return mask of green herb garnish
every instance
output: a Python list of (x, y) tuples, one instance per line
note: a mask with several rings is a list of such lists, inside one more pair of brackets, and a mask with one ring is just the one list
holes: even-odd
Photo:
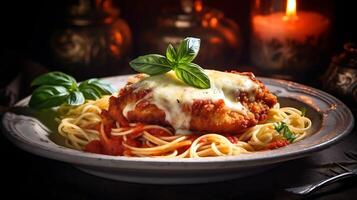
[(80, 105), (84, 103), (86, 99), (94, 100), (99, 98), (104, 95), (109, 95), (116, 91), (111, 85), (102, 81), (98, 79), (90, 79), (78, 84), (76, 80), (71, 76), (61, 72), (51, 72), (40, 76), (34, 80), (31, 84), (31, 86), (37, 86), (32, 95), (29, 104), (31, 108), (39, 109), (43, 109), (48, 108), (59, 106), (63, 104), (74, 105)]
[(287, 124), (283, 122), (278, 122), (274, 124), (274, 127), (275, 129), (278, 133), (283, 135), (283, 137), (285, 137), (291, 144), (296, 138), (294, 134), (289, 128)]
[(300, 110), (301, 112), (301, 116), (304, 117), (306, 115), (307, 109), (304, 107), (303, 106)]
[(188, 37), (181, 41), (178, 47), (174, 48), (170, 43), (166, 51), (166, 56), (155, 54), (151, 54), (140, 56), (129, 63), (132, 68), (136, 71), (147, 74), (152, 75), (156, 75), (166, 73), (172, 70), (174, 70), (177, 77), (183, 81), (187, 84), (195, 87), (205, 89), (210, 88), (210, 81), (208, 77), (204, 72), (204, 71), (199, 65), (192, 63), (198, 53), (200, 46), (200, 39), (196, 38)]

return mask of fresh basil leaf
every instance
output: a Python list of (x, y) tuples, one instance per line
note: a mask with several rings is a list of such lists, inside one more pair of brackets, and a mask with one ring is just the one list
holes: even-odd
[(97, 88), (90, 86), (92, 85), (84, 84), (82, 83), (79, 87), (79, 89), (87, 100), (88, 99), (94, 100), (98, 99), (102, 96), (101, 92), (96, 89)]
[[(86, 90), (87, 94), (89, 92), (93, 92), (93, 95), (91, 99), (93, 99), (93, 98), (95, 95), (100, 97), (103, 95), (109, 95), (115, 92), (116, 91), (110, 84), (95, 78), (84, 81), (80, 84), (79, 89), (82, 93), (83, 92)], [(97, 99), (96, 97), (95, 99)]]
[(276, 131), (280, 134), (282, 134), (284, 138), (286, 138), (291, 144), (296, 138), (294, 134), (290, 129), (286, 123), (282, 122), (278, 122), (274, 124), (274, 127)]
[(50, 108), (53, 107), (58, 106), (64, 103), (69, 95), (68, 89), (63, 86), (54, 86), (44, 85), (34, 90), (30, 100), (29, 105), (31, 108), (40, 109)]
[(80, 91), (74, 91), (70, 93), (66, 99), (66, 103), (69, 105), (74, 105), (74, 106), (83, 104), (85, 101), (85, 99), (83, 95)]
[(167, 49), (166, 52), (166, 57), (170, 62), (175, 63), (177, 60), (177, 54), (175, 48), (170, 44), (169, 44)]
[(283, 136), (291, 143), (295, 140), (295, 136), (292, 132), (287, 125), (286, 125), (283, 132)]
[(176, 76), (187, 84), (195, 87), (205, 89), (210, 88), (210, 81), (208, 77), (204, 72), (204, 71), (201, 67), (196, 64), (192, 63), (181, 63), (175, 68), (174, 69)]
[(180, 44), (177, 51), (177, 62), (180, 63), (188, 63), (194, 60), (194, 59), (197, 55), (200, 48), (200, 39), (191, 37), (187, 37), (189, 38), (185, 38)]
[(303, 106), (300, 110), (301, 112), (301, 116), (304, 117), (306, 115), (307, 109), (304, 107)]
[(96, 79), (90, 79), (80, 84), (79, 89), (83, 94), (86, 99), (90, 99), (94, 100), (99, 98), (103, 95), (108, 95), (113, 93), (114, 91), (115, 93), (115, 89), (109, 84), (98, 82), (100, 80)]
[(156, 75), (165, 73), (172, 70), (171, 64), (167, 58), (161, 55), (155, 54), (148, 54), (150, 55), (141, 56), (129, 62), (130, 66), (136, 71), (147, 74), (152, 75)]
[(71, 76), (61, 72), (55, 71), (54, 72), (50, 72), (46, 74), (44, 74), (36, 78), (31, 84), (31, 86), (50, 85), (63, 86), (67, 88), (74, 88), (74, 90), (77, 86), (77, 83), (75, 79)]
[(112, 85), (104, 81), (97, 79), (92, 79), (87, 82), (95, 86), (97, 90), (99, 90), (100, 91), (102, 95), (108, 95), (112, 94), (117, 91), (116, 90)]
[(274, 129), (278, 132), (279, 132), (284, 128), (284, 124), (286, 123), (283, 122), (278, 122), (274, 124)]

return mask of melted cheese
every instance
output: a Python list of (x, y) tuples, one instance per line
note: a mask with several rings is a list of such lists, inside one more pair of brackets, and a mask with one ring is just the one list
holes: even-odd
[[(191, 105), (196, 100), (208, 100), (215, 102), (222, 99), (228, 109), (239, 112), (246, 115), (246, 109), (240, 102), (235, 100), (235, 97), (241, 92), (247, 92), (251, 101), (254, 101), (255, 92), (259, 86), (247, 76), (242, 75), (211, 70), (205, 70), (206, 74), (208, 75), (211, 82), (211, 88), (207, 89), (200, 89), (189, 86), (177, 78), (174, 72), (172, 71), (165, 74), (148, 77), (132, 85), (136, 88), (134, 91), (145, 89), (152, 89), (152, 95), (147, 95), (146, 99), (150, 101), (150, 103), (154, 104), (160, 109), (164, 111), (166, 115), (166, 121), (170, 123), (176, 130), (181, 129), (185, 130), (189, 129), (190, 122), (191, 118), (190, 114), (182, 111), (182, 105), (185, 104)], [(126, 116), (129, 111), (134, 109), (136, 104), (128, 104), (123, 111), (123, 115)]]

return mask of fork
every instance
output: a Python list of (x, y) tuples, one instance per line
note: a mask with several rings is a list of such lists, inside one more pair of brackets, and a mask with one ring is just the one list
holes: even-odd
[(307, 195), (312, 193), (325, 186), (333, 183), (340, 180), (355, 176), (357, 176), (357, 168), (352, 170), (347, 168), (342, 165), (338, 163), (334, 163), (338, 166), (345, 172), (340, 174), (336, 171), (331, 169), (329, 170), (335, 173), (335, 174), (339, 174), (334, 176), (315, 183), (302, 186), (299, 187), (287, 188), (285, 190), (292, 193), (300, 195)]

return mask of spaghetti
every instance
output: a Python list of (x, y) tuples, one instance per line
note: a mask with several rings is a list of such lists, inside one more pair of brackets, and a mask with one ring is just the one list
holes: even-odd
[[(110, 120), (106, 116), (106, 110), (108, 109), (109, 95), (95, 101), (89, 101), (80, 106), (73, 108), (63, 106), (58, 109), (62, 115), (58, 128), (58, 132), (64, 137), (68, 147), (89, 152), (113, 155), (118, 155), (142, 157), (169, 157), (189, 158), (237, 155), (262, 150), (278, 148), (303, 139), (308, 136), (308, 130), (312, 124), (311, 120), (305, 116), (300, 110), (292, 107), (281, 107), (277, 104), (269, 110), (267, 119), (242, 133), (225, 135), (215, 133), (201, 134), (194, 133), (190, 134), (186, 134), (174, 133), (173, 129), (155, 125), (147, 125), (136, 123), (130, 123), (128, 127), (120, 127), (118, 123)], [(292, 133), (294, 138), (287, 140), (286, 135), (277, 129), (277, 125), (283, 126)]]

